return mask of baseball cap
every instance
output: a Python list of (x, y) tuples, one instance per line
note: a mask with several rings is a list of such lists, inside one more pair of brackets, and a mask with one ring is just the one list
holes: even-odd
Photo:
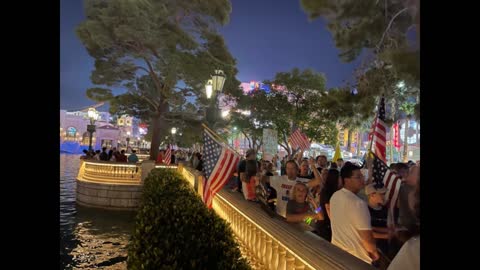
[(373, 193), (383, 193), (383, 194), (387, 192), (387, 189), (384, 187), (380, 188), (376, 188), (375, 185), (375, 183), (373, 183), (366, 186), (365, 187), (365, 193), (367, 196)]

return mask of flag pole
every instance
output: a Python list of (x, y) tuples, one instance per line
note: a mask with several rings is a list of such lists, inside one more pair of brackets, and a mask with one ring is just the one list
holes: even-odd
[(366, 165), (368, 172), (368, 179), (367, 181), (369, 184), (373, 182), (372, 180), (373, 178), (372, 174), (373, 170), (373, 163), (372, 165), (373, 155), (372, 149), (373, 145), (373, 141), (376, 128), (376, 124), (378, 113), (376, 113), (375, 116), (374, 120), (374, 124), (373, 133), (371, 137), (366, 155), (366, 160), (365, 160), (367, 167)]

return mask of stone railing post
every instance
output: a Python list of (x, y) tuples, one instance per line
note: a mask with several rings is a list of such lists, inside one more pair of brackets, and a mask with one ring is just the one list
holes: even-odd
[(283, 246), (279, 246), (278, 251), (278, 265), (276, 269), (282, 270), (286, 270), (286, 255), (287, 251), (286, 250)]
[(269, 237), (267, 237), (266, 242), (266, 253), (264, 257), (263, 258), (263, 262), (264, 266), (268, 268), (268, 267), (271, 263), (272, 255), (272, 239)]
[(262, 240), (262, 236), (263, 232), (262, 233), (261, 229), (257, 228), (256, 233), (256, 238), (255, 247), (254, 252), (255, 250), (255, 254), (260, 260), (262, 257), (262, 251), (264, 243)]
[(144, 181), (146, 177), (147, 177), (151, 170), (153, 170), (155, 167), (155, 161), (151, 160), (144, 160), (141, 164), (141, 183), (143, 184)]
[(270, 263), (269, 264), (269, 269), (275, 270), (278, 269), (279, 250), (279, 245), (277, 241), (273, 241), (272, 250), (272, 258)]
[(299, 258), (295, 258), (295, 268), (293, 269), (298, 270), (303, 270), (305, 269), (305, 265)]
[(287, 251), (286, 258), (286, 268), (284, 269), (294, 269), (295, 258), (291, 253)]

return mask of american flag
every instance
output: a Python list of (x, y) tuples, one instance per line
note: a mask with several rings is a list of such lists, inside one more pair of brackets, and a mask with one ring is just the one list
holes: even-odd
[(203, 199), (208, 208), (211, 208), (213, 198), (218, 191), (224, 186), (233, 174), (240, 159), (239, 155), (229, 148), (218, 142), (208, 130), (204, 130), (204, 155), (203, 155), (205, 179)]
[(401, 178), (395, 173), (389, 169), (385, 162), (380, 159), (377, 155), (373, 154), (373, 172), (372, 174), (374, 183), (376, 188), (387, 187), (386, 200), (386, 204), (389, 209), (389, 214), (393, 219), (393, 211), (397, 201), (400, 188), (401, 184)]
[(165, 153), (164, 162), (165, 164), (170, 165), (171, 161), (171, 147), (172, 146), (168, 145)]
[(290, 139), (290, 143), (293, 149), (298, 149), (299, 147), (303, 151), (310, 148), (310, 143), (307, 136), (304, 134), (298, 129), (296, 129), (295, 132), (292, 133), (289, 139)]
[(373, 147), (373, 153), (377, 155), (382, 161), (386, 162), (386, 134), (385, 113), (385, 102), (384, 97), (382, 97), (378, 108), (378, 113), (375, 122), (375, 126), (372, 139)]

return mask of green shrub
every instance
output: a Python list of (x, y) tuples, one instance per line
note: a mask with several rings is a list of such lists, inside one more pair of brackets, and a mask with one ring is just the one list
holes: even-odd
[(241, 255), (239, 248), (233, 237), (233, 233), (228, 224), (213, 211), (207, 209), (201, 199), (193, 190), (185, 179), (176, 171), (169, 169), (154, 169), (145, 180), (141, 204), (136, 218), (135, 229), (129, 245), (127, 265), (129, 269), (250, 269), (249, 265)]

